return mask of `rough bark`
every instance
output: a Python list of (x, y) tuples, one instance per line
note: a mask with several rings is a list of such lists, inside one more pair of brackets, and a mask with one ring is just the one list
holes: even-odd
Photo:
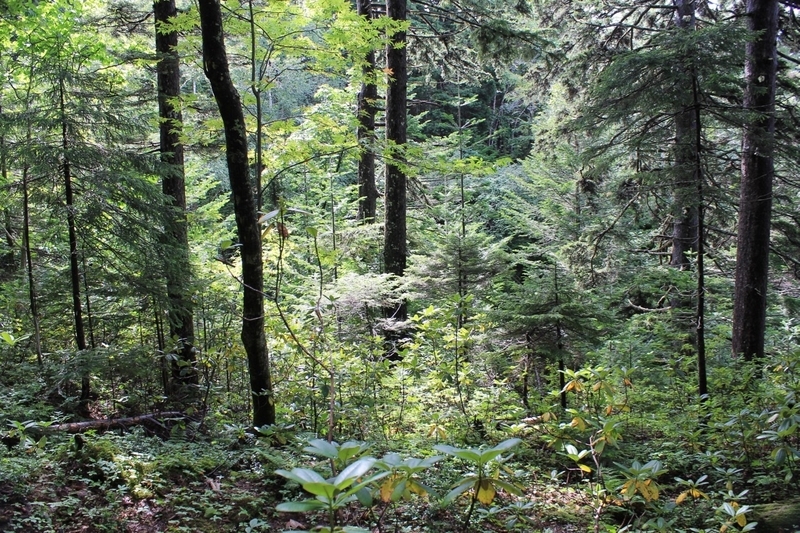
[[(378, 96), (377, 86), (374, 80), (375, 74), (375, 52), (370, 49), (365, 58), (365, 65), (362, 73), (364, 78), (358, 97), (358, 123), (357, 136), (360, 148), (360, 156), (358, 164), (358, 181), (359, 191), (358, 220), (367, 223), (375, 223), (378, 193), (375, 180), (375, 155), (374, 151), (376, 104)], [(371, 0), (357, 0), (357, 9), (360, 16), (369, 19), (371, 15)]]
[[(407, 261), (406, 200), (407, 177), (403, 165), (403, 148), (407, 139), (407, 85), (408, 81), (406, 43), (406, 32), (398, 32), (393, 35), (387, 50), (387, 67), (390, 78), (386, 91), (386, 135), (391, 155), (386, 165), (384, 259), (385, 272), (401, 277), (404, 275)], [(407, 19), (407, 9), (406, 0), (388, 0), (387, 5), (387, 15), (395, 21), (402, 22)], [(407, 316), (406, 303), (401, 303), (398, 307), (390, 311), (390, 317), (399, 320), (405, 320)]]
[[(672, 247), (670, 265), (684, 271), (692, 267), (688, 254), (697, 252), (698, 238), (698, 210), (696, 194), (696, 185), (698, 177), (696, 136), (697, 124), (695, 118), (693, 95), (691, 83), (692, 76), (692, 65), (685, 65), (687, 83), (684, 100), (675, 118), (676, 145), (675, 150), (675, 176), (673, 182), (674, 212)], [(695, 27), (695, 0), (674, 0), (675, 10), (675, 26), (680, 31), (692, 31)]]
[(175, 0), (155, 0), (153, 8), (156, 27), (155, 44), (159, 60), (157, 64), (157, 78), (160, 127), (160, 156), (162, 164), (162, 191), (171, 203), (165, 226), (164, 241), (166, 250), (165, 257), (165, 270), (169, 310), (169, 331), (171, 339), (178, 339), (176, 350), (177, 361), (172, 366), (173, 382), (180, 384), (198, 384), (198, 376), (195, 368), (196, 354), (194, 339), (193, 311), (190, 294), (191, 270), (186, 213), (186, 201), (183, 145), (181, 141), (182, 115), (178, 100), (180, 96), (180, 74), (179, 57), (175, 50), (178, 43), (178, 33), (174, 31), (161, 31), (161, 26), (177, 14)]
[(746, 47), (744, 109), (749, 115), (743, 133), (740, 194), (735, 281), (732, 348), (735, 355), (743, 355), (746, 360), (764, 357), (771, 215), (774, 168), (775, 101), (777, 64), (778, 0), (747, 0), (748, 29), (756, 36)]
[(275, 413), (269, 364), (264, 330), (263, 264), (261, 252), (261, 235), (257, 221), (256, 200), (249, 177), (248, 150), (246, 130), (240, 97), (231, 79), (224, 41), (221, 8), (218, 0), (199, 0), (199, 5), (203, 50), (204, 71), (211, 85), (224, 126), (227, 164), (241, 251), (243, 295), (243, 319), (241, 337), (247, 357), (253, 405), (253, 421), (256, 426), (275, 423)]

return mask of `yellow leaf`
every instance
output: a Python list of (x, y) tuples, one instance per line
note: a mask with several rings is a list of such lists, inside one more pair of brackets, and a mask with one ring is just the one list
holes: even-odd
[(741, 527), (743, 527), (747, 524), (747, 520), (744, 514), (741, 514), (737, 516), (736, 520), (737, 524)]
[(624, 385), (627, 387), (632, 387), (632, 383), (630, 379), (629, 378), (625, 378), (624, 381)]
[(485, 505), (489, 504), (493, 501), (496, 491), (492, 482), (487, 479), (483, 479), (481, 482), (476, 496), (478, 500)]
[(586, 428), (586, 424), (584, 420), (582, 418), (578, 417), (574, 417), (571, 423), (571, 426), (577, 428), (581, 430), (585, 430)]
[(591, 473), (592, 471), (592, 470), (588, 465), (582, 464), (577, 465), (579, 466), (580, 470), (585, 471), (583, 472)]
[(606, 407), (605, 412), (606, 416), (608, 416), (612, 414), (613, 410), (613, 406), (614, 405), (610, 404)]
[(425, 488), (418, 484), (413, 481), (408, 480), (408, 488), (410, 492), (418, 494), (420, 496), (427, 496), (427, 492)]
[(383, 71), (386, 74), (390, 76), (391, 76), (395, 73), (393, 73), (393, 69), (389, 68), (384, 68)]
[(682, 503), (686, 499), (689, 494), (688, 491), (684, 491), (686, 492), (682, 492), (677, 498), (676, 501), (676, 505), (678, 505)]
[(381, 500), (385, 502), (389, 502), (393, 491), (397, 484), (399, 476), (395, 474), (396, 475), (389, 476), (380, 487), (380, 494)]
[(625, 497), (630, 498), (635, 494), (636, 490), (636, 484), (635, 480), (629, 480), (622, 486), (621, 492)]

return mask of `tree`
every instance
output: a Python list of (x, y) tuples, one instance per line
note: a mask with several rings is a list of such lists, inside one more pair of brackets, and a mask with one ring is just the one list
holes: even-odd
[(732, 348), (734, 354), (742, 354), (747, 361), (764, 357), (772, 200), (772, 192), (774, 173), (775, 104), (777, 69), (778, 0), (748, 0), (746, 5), (747, 25), (754, 38), (746, 45), (745, 72), (744, 109), (747, 114), (742, 143), (741, 177), (736, 260)]
[[(689, 56), (687, 63), (679, 66), (687, 74), (682, 78), (686, 81), (675, 119), (675, 171), (673, 179), (673, 192), (674, 198), (673, 215), (674, 219), (673, 226), (671, 265), (677, 268), (686, 269), (690, 267), (689, 254), (697, 251), (699, 237), (698, 232), (698, 207), (696, 198), (698, 174), (697, 132), (698, 125), (695, 118), (695, 102), (693, 86), (695, 78), (694, 69), (694, 58)], [(696, 23), (695, 0), (675, 0), (675, 25), (678, 31), (685, 32), (694, 31)]]
[[(376, 217), (378, 193), (375, 181), (375, 120), (377, 109), (378, 92), (375, 77), (376, 66), (375, 51), (371, 49), (365, 55), (365, 63), (362, 69), (363, 80), (358, 95), (358, 127), (357, 134), (360, 150), (358, 165), (359, 204), (358, 219), (368, 223), (374, 222)], [(357, 13), (366, 19), (370, 19), (372, 15), (372, 4), (370, 0), (357, 0)]]
[(173, 365), (173, 379), (176, 383), (198, 384), (198, 377), (194, 367), (196, 360), (194, 344), (194, 320), (190, 292), (191, 271), (186, 213), (186, 201), (183, 145), (181, 140), (182, 116), (179, 100), (180, 96), (180, 73), (179, 58), (175, 49), (178, 43), (178, 31), (167, 26), (171, 18), (177, 15), (175, 0), (155, 0), (153, 8), (156, 27), (155, 38), (156, 51), (159, 57), (157, 65), (160, 145), (162, 168), (162, 191), (171, 203), (171, 208), (168, 212), (164, 236), (166, 285), (169, 304), (169, 334), (176, 346), (175, 350), (177, 359)]
[(275, 423), (275, 409), (264, 327), (263, 261), (261, 247), (261, 233), (259, 229), (255, 197), (249, 176), (247, 135), (240, 97), (231, 79), (224, 38), (220, 0), (200, 0), (199, 5), (203, 52), (203, 67), (212, 89), (224, 126), (226, 145), (226, 157), (240, 245), (242, 269), (243, 301), (241, 338), (247, 356), (253, 405), (253, 424), (259, 426)]
[[(385, 272), (401, 277), (405, 274), (407, 259), (407, 229), (406, 225), (407, 193), (407, 177), (403, 150), (407, 140), (407, 88), (408, 80), (406, 38), (406, 31), (401, 27), (393, 35), (387, 48), (387, 70), (390, 77), (386, 92), (386, 135), (390, 157), (386, 164), (385, 201), (384, 266)], [(387, 16), (393, 21), (403, 24), (407, 18), (407, 9), (406, 0), (388, 0), (387, 5)], [(402, 321), (407, 318), (407, 307), (405, 302), (387, 312), (391, 318)]]

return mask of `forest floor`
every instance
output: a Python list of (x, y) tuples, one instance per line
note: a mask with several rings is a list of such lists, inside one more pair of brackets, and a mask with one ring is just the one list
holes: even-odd
[[(280, 513), (274, 509), (279, 502), (303, 499), (304, 495), (298, 486), (273, 473), (303, 455), (296, 450), (271, 448), (258, 441), (163, 442), (156, 437), (112, 432), (84, 435), (78, 450), (72, 437), (55, 435), (44, 448), (22, 444), (0, 451), (0, 531), (41, 533), (150, 532), (275, 532), (291, 530), (313, 530), (327, 521), (323, 513)], [(580, 492), (536, 474), (524, 476), (522, 496), (516, 497), (499, 491), (491, 505), (477, 505), (470, 521), (470, 531), (519, 531), (558, 533), (586, 531), (591, 515)], [(371, 532), (439, 532), (462, 531), (467, 507), (460, 500), (449, 506), (441, 506), (435, 498), (414, 497), (391, 505), (378, 500), (371, 509), (354, 502), (338, 513), (340, 524), (358, 527)], [(445, 465), (434, 475), (448, 480), (461, 474)], [(514, 514), (508, 510), (512, 504), (520, 506)], [(436, 486), (437, 478), (425, 481)]]

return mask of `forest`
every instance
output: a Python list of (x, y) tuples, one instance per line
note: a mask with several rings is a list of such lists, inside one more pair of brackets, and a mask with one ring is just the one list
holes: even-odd
[(800, 532), (800, 203), (800, 3), (784, 0), (0, 0), (0, 532), (266, 532), (385, 533), (508, 532)]

